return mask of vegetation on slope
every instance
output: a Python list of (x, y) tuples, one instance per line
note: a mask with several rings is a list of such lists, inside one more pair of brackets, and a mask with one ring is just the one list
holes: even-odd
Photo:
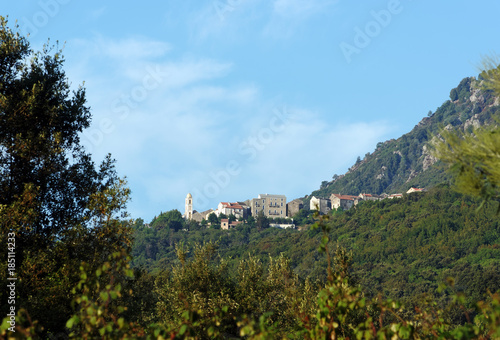
[[(182, 220), (176, 210), (160, 215), (148, 229), (138, 220), (135, 226), (136, 262), (157, 270), (153, 275), (141, 269), (130, 270), (130, 229), (123, 213), (129, 191), (117, 176), (109, 158), (97, 169), (79, 145), (78, 134), (90, 123), (83, 88), (71, 95), (59, 54), (34, 53), (24, 39), (6, 27), (6, 20), (0, 16), (0, 126), (3, 133), (0, 137), (0, 225), (9, 232), (2, 234), (4, 256), (15, 252), (15, 262), (3, 262), (0, 269), (14, 280), (2, 279), (5, 289), (0, 297), (11, 306), (1, 305), (5, 316), (0, 326), (0, 338), (151, 339), (195, 339), (244, 337), (254, 339), (294, 338), (299, 339), (385, 339), (389, 338), (418, 339), (426, 338), (487, 339), (500, 338), (500, 295), (485, 294), (486, 290), (498, 290), (499, 228), (490, 197), (480, 190), (480, 198), (472, 199), (441, 186), (426, 194), (412, 194), (400, 200), (361, 203), (356, 209), (322, 217), (311, 229), (304, 231), (270, 229), (266, 221), (257, 219), (230, 231), (203, 228), (198, 224)], [(449, 291), (454, 287), (434, 289), (438, 280), (457, 272), (457, 291), (469, 293), (469, 298)], [(474, 168), (488, 184), (497, 184), (497, 174), (481, 166)], [(385, 297), (404, 297), (408, 307)], [(206, 239), (214, 239), (224, 257), (217, 254), (213, 243), (206, 243)], [(483, 198), (487, 199), (480, 214), (475, 210)], [(331, 239), (337, 241), (336, 251), (332, 251)], [(419, 292), (427, 292), (432, 297), (418, 297)]]
[[(354, 209), (343, 212), (334, 212), (329, 223), (331, 229), (330, 238), (353, 253), (352, 271), (359, 282), (371, 295), (382, 291), (386, 297), (408, 300), (421, 293), (433, 291), (450, 276), (456, 278), (457, 286), (475, 301), (483, 297), (488, 288), (494, 291), (500, 288), (500, 227), (495, 205), (489, 202), (480, 213), (476, 211), (482, 200), (457, 193), (446, 186), (439, 186), (426, 193), (414, 193), (399, 199), (363, 202)], [(153, 271), (163, 269), (176, 262), (175, 245), (181, 244), (192, 245), (210, 241), (217, 243), (220, 256), (227, 259), (229, 268), (236, 268), (239, 261), (250, 254), (255, 255), (262, 263), (267, 263), (270, 256), (276, 257), (282, 254), (289, 258), (291, 266), (301, 279), (325, 279), (326, 259), (316, 250), (321, 235), (316, 231), (283, 230), (271, 228), (261, 231), (243, 224), (231, 230), (202, 229), (177, 232), (166, 228), (158, 229), (136, 226), (133, 253), (135, 265), (142, 265)]]
[(351, 167), (345, 175), (337, 176), (330, 182), (325, 182), (320, 190), (314, 191), (311, 196), (328, 198), (333, 193), (337, 193), (357, 195), (361, 193), (383, 194), (400, 193), (406, 192), (411, 186), (428, 188), (450, 180), (450, 176), (446, 171), (446, 167), (432, 155), (431, 148), (428, 143), (445, 127), (467, 132), (472, 132), (473, 128), (482, 125), (494, 123), (500, 114), (497, 96), (493, 90), (485, 89), (481, 82), (486, 75), (483, 73), (478, 80), (474, 78), (464, 78), (457, 87), (451, 90), (450, 99), (437, 109), (434, 113), (430, 112), (428, 117), (423, 118), (413, 130), (397, 139), (379, 143), (372, 154), (368, 154)]

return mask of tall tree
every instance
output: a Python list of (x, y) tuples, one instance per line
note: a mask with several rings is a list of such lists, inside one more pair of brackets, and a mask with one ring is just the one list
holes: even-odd
[[(62, 66), (64, 61), (60, 51), (47, 46), (40, 52), (33, 51), (24, 37), (9, 28), (6, 18), (0, 17), (0, 208), (1, 244), (7, 244), (7, 232), (15, 235), (16, 309), (26, 308), (32, 319), (37, 319), (47, 332), (62, 330), (71, 312), (71, 290), (79, 279), (78, 268), (83, 260), (95, 269), (112, 252), (130, 248), (129, 230), (119, 222), (129, 194), (124, 182), (117, 177), (110, 155), (97, 167), (79, 143), (79, 134), (90, 125), (90, 111), (86, 104), (85, 89), (81, 87), (72, 92)], [(0, 258), (7, 259), (7, 248), (1, 246)], [(6, 263), (2, 260), (0, 267), (2, 273), (7, 272)], [(0, 300), (5, 301), (6, 290), (0, 290)], [(2, 304), (1, 313), (9, 307)], [(7, 282), (2, 274), (2, 285)]]

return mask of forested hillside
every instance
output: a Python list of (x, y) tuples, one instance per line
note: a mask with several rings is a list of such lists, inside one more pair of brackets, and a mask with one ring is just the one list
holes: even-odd
[[(484, 309), (476, 302), (492, 299), (496, 304), (498, 297), (490, 293), (500, 291), (500, 237), (497, 162), (476, 162), (487, 157), (497, 157), (498, 130), (492, 127), (500, 111), (492, 92), (480, 89), (481, 83), (473, 78), (466, 78), (450, 94), (451, 99), (417, 125), (412, 131), (397, 139), (378, 144), (375, 152), (358, 161), (345, 175), (336, 177), (312, 195), (326, 197), (335, 192), (347, 194), (405, 192), (411, 186), (426, 187), (429, 191), (406, 194), (400, 199), (386, 199), (379, 201), (362, 201), (354, 208), (345, 211), (338, 209), (319, 217), (304, 209), (294, 216), (301, 230), (280, 230), (250, 219), (230, 230), (219, 230), (217, 222), (211, 226), (183, 220), (179, 211), (163, 212), (148, 225), (137, 219), (134, 228), (133, 265), (152, 287), (155, 281), (156, 309), (163, 320), (175, 320), (175, 309), (188, 301), (204, 318), (192, 327), (205, 329), (222, 318), (220, 329), (235, 332), (234, 322), (225, 313), (256, 313), (262, 316), (258, 325), (252, 321), (240, 330), (240, 334), (271, 334), (283, 336), (301, 330), (296, 336), (316, 334), (321, 321), (312, 330), (308, 320), (300, 317), (315, 312), (310, 299), (319, 292), (316, 318), (329, 314), (330, 326), (324, 325), (325, 334), (329, 334), (334, 324), (350, 325), (341, 331), (371, 338), (358, 330), (371, 327), (373, 334), (388, 334), (382, 324), (408, 318), (412, 320), (389, 329), (401, 338), (418, 338), (417, 333), (443, 334), (444, 338), (475, 338), (481, 333), (467, 320), (478, 320)], [(441, 134), (447, 141), (439, 147), (441, 159), (455, 165), (465, 193), (475, 193), (476, 197), (456, 192), (446, 165), (435, 158), (428, 143), (432, 139), (441, 140)], [(374, 323), (356, 323), (378, 314), (377, 331)], [(449, 132), (454, 130), (473, 134), (464, 139)], [(483, 130), (477, 130), (481, 126), (490, 126)], [(393, 316), (384, 315), (390, 309)], [(449, 288), (441, 288), (446, 281)], [(337, 323), (337, 316), (345, 321)], [(223, 314), (217, 311), (223, 306)]]
[[(220, 230), (220, 223), (185, 220), (177, 209), (162, 213), (146, 225), (142, 219), (129, 220), (125, 209), (130, 193), (125, 180), (118, 176), (110, 155), (97, 166), (80, 143), (79, 135), (89, 126), (91, 117), (83, 86), (73, 92), (64, 71), (62, 54), (46, 46), (42, 52), (33, 51), (25, 38), (7, 27), (7, 20), (0, 15), (0, 201), (0, 220), (2, 248), (0, 310), (3, 314), (0, 329), (0, 339), (331, 339), (500, 339), (500, 283), (500, 227), (499, 223), (500, 181), (500, 137), (496, 128), (474, 130), (474, 136), (445, 135), (439, 158), (463, 170), (458, 176), (463, 190), (479, 197), (457, 193), (444, 183), (424, 192), (405, 195), (400, 199), (362, 202), (350, 210), (334, 210), (322, 217), (301, 209), (294, 218), (303, 226), (300, 230), (272, 228), (263, 213), (240, 222), (234, 229)], [(470, 112), (458, 120), (474, 125), (488, 120), (496, 111), (491, 94), (478, 91), (474, 80), (467, 79), (452, 94), (452, 102), (421, 125), (431, 124), (424, 134), (401, 138), (393, 150), (380, 146), (380, 154), (397, 155), (394, 168), (404, 168), (397, 164), (420, 164), (409, 140), (424, 141), (435, 128), (430, 119), (450, 125), (453, 108), (473, 104)], [(500, 68), (492, 68), (494, 87), (500, 94)], [(357, 169), (377, 163), (377, 153), (359, 163)], [(392, 174), (393, 181), (382, 189), (395, 188), (399, 177)], [(482, 114), (467, 121), (476, 110)], [(451, 277), (445, 288), (438, 285)], [(437, 184), (442, 178), (431, 176)]]
[(426, 144), (444, 128), (452, 128), (467, 132), (471, 132), (473, 128), (494, 122), (493, 117), (500, 113), (500, 108), (498, 99), (491, 90), (484, 90), (481, 86), (481, 78), (464, 78), (457, 87), (451, 90), (449, 99), (433, 113), (431, 112), (416, 125), (412, 131), (396, 139), (378, 143), (376, 149), (372, 154), (368, 154), (351, 167), (345, 175), (335, 176), (332, 181), (323, 183), (321, 189), (313, 192), (311, 196), (328, 198), (332, 193), (337, 193), (357, 195), (360, 193), (387, 194), (405, 192), (411, 187), (430, 187), (449, 180), (449, 176), (440, 162), (429, 153), (430, 148)]
[[(500, 289), (500, 225), (496, 211), (496, 205), (492, 203), (479, 213), (475, 212), (481, 201), (455, 192), (446, 186), (440, 186), (427, 193), (414, 193), (399, 199), (360, 203), (356, 209), (334, 214), (331, 218), (331, 240), (351, 251), (353, 256), (352, 273), (362, 286), (373, 295), (382, 292), (388, 297), (409, 300), (425, 292), (431, 293), (448, 277), (457, 278), (457, 288), (467, 293), (473, 302), (483, 297), (487, 289), (494, 291)], [(262, 231), (243, 225), (231, 230), (202, 229), (187, 231), (176, 231), (167, 227), (157, 229), (135, 226), (135, 245), (132, 253), (134, 266), (143, 266), (155, 272), (167, 269), (176, 262), (176, 245), (183, 243), (188, 246), (210, 241), (218, 244), (218, 254), (227, 260), (231, 268), (235, 269), (240, 261), (250, 254), (257, 256), (263, 263), (267, 263), (270, 255), (275, 257), (281, 254), (290, 259), (291, 266), (301, 279), (325, 279), (326, 258), (317, 251), (320, 235), (319, 231), (303, 231), (269, 228)]]

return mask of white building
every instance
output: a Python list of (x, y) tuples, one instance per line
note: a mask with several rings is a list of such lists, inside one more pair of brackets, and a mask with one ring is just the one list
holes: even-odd
[(241, 218), (245, 218), (247, 216), (249, 207), (243, 204), (239, 203), (220, 202), (217, 209), (213, 212), (219, 217), (221, 213), (227, 216), (232, 215), (239, 219)]
[(329, 199), (321, 198), (313, 196), (310, 201), (310, 210), (316, 210), (320, 212), (322, 214), (327, 214), (331, 209), (331, 202)]

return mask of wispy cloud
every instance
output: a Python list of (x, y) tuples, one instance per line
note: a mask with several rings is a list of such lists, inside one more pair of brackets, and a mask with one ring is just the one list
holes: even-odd
[(93, 39), (77, 39), (72, 42), (74, 46), (79, 48), (85, 55), (94, 57), (109, 58), (113, 59), (115, 61), (129, 61), (155, 58), (163, 56), (171, 50), (171, 45), (165, 42), (151, 39), (147, 37), (141, 36), (130, 37), (118, 39), (114, 39), (96, 34)]
[[(239, 165), (241, 173), (231, 178), (229, 183), (197, 209), (209, 209), (222, 200), (243, 200), (263, 192), (283, 193), (293, 197), (305, 194), (304, 182), (314, 187), (323, 180), (331, 177), (331, 170), (344, 166), (349, 155), (362, 154), (372, 147), (389, 130), (383, 123), (339, 125), (331, 126), (322, 115), (307, 109), (289, 106), (290, 120), (282, 130), (265, 137), (270, 126), (277, 125), (272, 120), (273, 112), (280, 107), (277, 100), (264, 98), (256, 84), (241, 84), (234, 86), (218, 80), (231, 77), (232, 63), (198, 57), (174, 57), (168, 52), (173, 48), (167, 43), (150, 39), (133, 37), (116, 41), (101, 36), (96, 41), (80, 41), (80, 46), (95, 46), (84, 54), (75, 52), (67, 57), (70, 61), (71, 79), (79, 79), (88, 81), (88, 95), (94, 118), (92, 127), (81, 138), (98, 160), (110, 151), (117, 160), (120, 173), (128, 176), (135, 200), (130, 205), (131, 212), (149, 210), (158, 211), (181, 207), (186, 192), (202, 192), (215, 173), (232, 161)], [(251, 156), (242, 152), (242, 143), (256, 137), (268, 140)], [(158, 70), (156, 86), (148, 87), (144, 79), (151, 79), (150, 71)], [(116, 65), (114, 71), (105, 75), (97, 71), (112, 64)], [(143, 49), (145, 52), (135, 52), (131, 49)], [(278, 171), (281, 176), (269, 176)], [(172, 206), (172, 202), (179, 202), (178, 206)]]
[(326, 11), (324, 10), (340, 1), (338, 0), (274, 0), (270, 17), (266, 25), (263, 30), (265, 36), (273, 38), (290, 38), (302, 24), (310, 20), (316, 15)]

